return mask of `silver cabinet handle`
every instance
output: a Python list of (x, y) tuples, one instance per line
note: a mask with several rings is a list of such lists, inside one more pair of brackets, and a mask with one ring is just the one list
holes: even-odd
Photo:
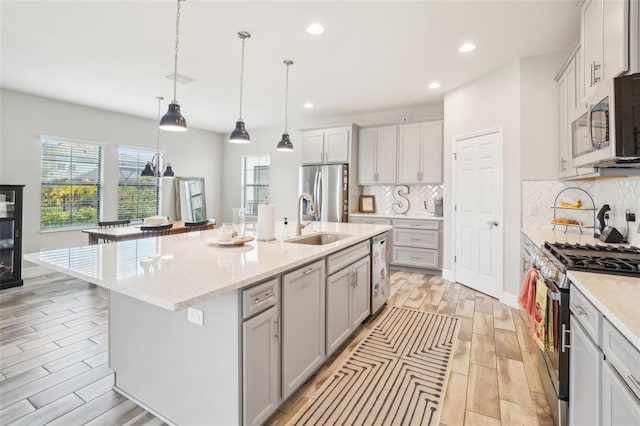
[(276, 319), (274, 322), (275, 332), (274, 336), (279, 342), (280, 334), (280, 323), (279, 319)]
[(633, 376), (633, 374), (629, 374), (628, 377), (631, 382), (640, 390), (640, 381)]
[(254, 304), (258, 304), (275, 296), (275, 294), (273, 293), (269, 293), (262, 297), (255, 299), (254, 300)]
[(571, 303), (571, 306), (576, 313), (581, 316), (583, 315), (587, 315), (588, 317), (588, 312), (584, 310), (581, 306), (574, 304), (576, 303)]
[(358, 271), (357, 269), (354, 273), (354, 287), (358, 287)]
[(593, 67), (593, 77), (594, 85), (602, 79), (595, 73), (601, 69), (601, 65), (600, 64), (596, 64), (594, 60)]
[(311, 268), (303, 272), (303, 275), (307, 275), (315, 271), (316, 270), (318, 269), (314, 267), (315, 268)]
[(568, 349), (572, 346), (568, 344), (566, 342), (566, 335), (571, 332), (571, 330), (567, 330), (565, 324), (562, 324), (561, 337), (561, 351), (564, 352)]
[(568, 161), (562, 158), (561, 161), (561, 171), (565, 171), (567, 170), (565, 165), (567, 162)]
[(595, 62), (592, 62), (590, 65), (590, 87), (593, 87), (594, 83), (594, 66)]

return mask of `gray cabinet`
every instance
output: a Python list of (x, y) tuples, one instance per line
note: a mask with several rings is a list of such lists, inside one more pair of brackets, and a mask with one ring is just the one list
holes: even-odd
[(396, 180), (396, 143), (397, 131), (396, 126), (387, 126), (385, 127), (369, 128), (361, 129), (359, 135), (358, 170), (358, 181), (360, 185), (376, 185), (395, 184)]
[(442, 182), (442, 158), (443, 130), (442, 121), (435, 121), (431, 122), (405, 124), (398, 127), (397, 162), (398, 162), (396, 184), (433, 184)]
[(602, 417), (602, 424), (614, 426), (619, 425), (636, 425), (640, 424), (640, 400), (630, 390), (611, 365), (606, 361), (603, 366)]
[(279, 304), (279, 279), (275, 278), (247, 289), (242, 290), (242, 313), (244, 321), (242, 327), (243, 412), (243, 425), (258, 425), (264, 423), (277, 408), (279, 403), (279, 374), (280, 356)]
[(569, 395), (569, 425), (574, 426), (592, 425), (599, 424), (600, 414), (601, 367), (602, 354), (597, 346), (589, 337), (573, 314), (571, 320), (570, 384)]
[(353, 332), (369, 314), (370, 264), (369, 255), (328, 277), (326, 281), (327, 291), (327, 317), (326, 338), (327, 356), (334, 352)]
[(393, 237), (392, 264), (397, 265), (419, 268), (436, 269), (440, 269), (440, 222), (433, 220), (419, 220), (395, 219), (393, 222)]
[(281, 356), (282, 360), (282, 396), (283, 400), (289, 397), (323, 362), (325, 358), (325, 263), (324, 259), (283, 275), (282, 282), (282, 346)]
[(279, 326), (278, 309), (274, 306), (243, 323), (243, 424), (248, 425), (261, 425), (278, 408), (278, 399), (279, 377), (278, 373), (279, 359)]
[(302, 164), (347, 163), (350, 161), (351, 138), (352, 127), (338, 127), (325, 129), (311, 130), (302, 132)]

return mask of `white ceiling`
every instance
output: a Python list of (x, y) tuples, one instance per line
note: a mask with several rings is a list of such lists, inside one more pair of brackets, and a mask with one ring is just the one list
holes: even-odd
[[(445, 93), (516, 58), (569, 50), (579, 36), (579, 11), (574, 0), (544, 1), (317, 1), (190, 1), (182, 2), (178, 72), (198, 80), (187, 85), (178, 84), (177, 97), (189, 126), (225, 133), (230, 131), (238, 117), (239, 95), (240, 41), (236, 33), (244, 29), (253, 35), (246, 43), (244, 108), (243, 114), (248, 129), (284, 124), (284, 58), (295, 61), (290, 71), (289, 123), (295, 129), (295, 121), (441, 102)], [(1, 0), (1, 87), (149, 118), (157, 117), (157, 95), (172, 99), (172, 82), (164, 77), (173, 72), (176, 1), (13, 1)], [(326, 29), (323, 35), (313, 37), (304, 31), (311, 22), (321, 22)], [(467, 40), (479, 46), (472, 53), (461, 55), (456, 48)], [(431, 80), (442, 83), (439, 90), (426, 89)], [(312, 111), (301, 107), (306, 100), (315, 103)]]

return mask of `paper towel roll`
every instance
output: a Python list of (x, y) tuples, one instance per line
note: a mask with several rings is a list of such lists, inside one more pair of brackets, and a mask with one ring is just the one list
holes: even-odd
[(257, 240), (262, 241), (269, 241), (275, 239), (275, 205), (269, 204), (260, 204), (258, 207), (257, 236)]

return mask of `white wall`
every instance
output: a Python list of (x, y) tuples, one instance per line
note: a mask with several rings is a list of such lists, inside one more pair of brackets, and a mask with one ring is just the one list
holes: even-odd
[(453, 141), (455, 137), (484, 129), (503, 127), (503, 147), (504, 205), (503, 216), (504, 254), (503, 261), (504, 291), (516, 294), (519, 288), (520, 208), (520, 62), (515, 61), (445, 95), (444, 106), (444, 215), (443, 274), (451, 276), (453, 270), (454, 242), (455, 233), (452, 227), (453, 205), (452, 181), (453, 177)]
[[(87, 244), (87, 237), (78, 230), (40, 233), (40, 135), (45, 135), (94, 141), (104, 144), (104, 178), (103, 219), (108, 220), (117, 218), (117, 154), (119, 145), (147, 147), (156, 150), (156, 121), (54, 100), (3, 89), (0, 93), (1, 120), (0, 159), (0, 182), (7, 184), (25, 184), (23, 248), (24, 253)], [(204, 176), (205, 182), (208, 216), (219, 216), (221, 209), (222, 151), (221, 136), (212, 132), (191, 129), (184, 133), (161, 132), (160, 147), (166, 161), (171, 162), (178, 176)], [(154, 104), (155, 100), (150, 99), (150, 108), (155, 109)]]
[(222, 220), (229, 222), (232, 218), (232, 208), (240, 206), (241, 199), (240, 162), (241, 156), (250, 154), (271, 153), (270, 184), (271, 203), (276, 204), (276, 218), (288, 217), (292, 224), (296, 219), (296, 204), (298, 196), (298, 168), (301, 164), (301, 149), (302, 138), (299, 129), (353, 123), (363, 126), (397, 123), (401, 123), (404, 117), (409, 121), (439, 120), (443, 118), (442, 104), (430, 104), (426, 105), (371, 112), (363, 114), (334, 117), (316, 116), (313, 110), (309, 111), (309, 118), (303, 122), (289, 124), (289, 131), (295, 150), (290, 153), (279, 152), (275, 149), (282, 136), (283, 127), (251, 129), (249, 118), (245, 117), (251, 138), (251, 144), (231, 144), (224, 141), (223, 190), (223, 205)]
[(523, 180), (549, 180), (558, 178), (559, 147), (558, 88), (554, 78), (557, 73), (565, 55), (563, 53), (531, 58), (522, 58), (520, 62), (520, 77), (521, 81), (520, 96), (521, 152), (521, 176)]

